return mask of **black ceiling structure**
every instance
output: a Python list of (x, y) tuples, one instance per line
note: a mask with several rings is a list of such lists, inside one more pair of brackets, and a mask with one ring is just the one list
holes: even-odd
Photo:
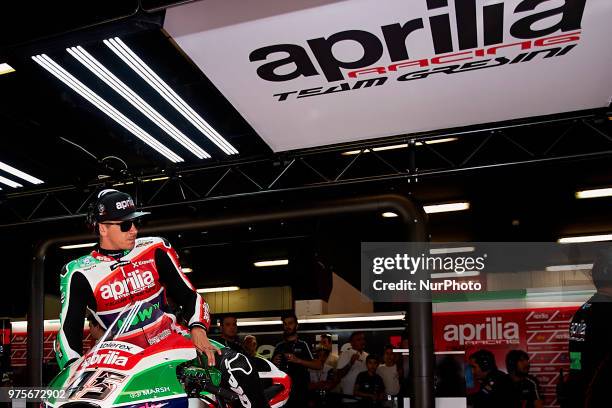
[[(479, 126), (472, 129), (449, 130), (421, 135), (405, 135), (364, 142), (317, 148), (199, 166), (168, 169), (143, 175), (132, 175), (119, 161), (119, 170), (104, 179), (85, 185), (65, 185), (5, 193), (1, 204), (2, 212), (0, 228), (18, 225), (83, 217), (94, 192), (102, 188), (115, 187), (130, 191), (141, 205), (150, 210), (269, 193), (289, 193), (295, 191), (355, 184), (366, 184), (389, 180), (405, 180), (417, 182), (424, 179), (509, 166), (529, 165), (605, 158), (612, 156), (612, 125), (605, 111), (510, 123)], [(457, 139), (447, 143), (435, 144), (435, 141)], [(403, 146), (396, 150), (387, 147)]]

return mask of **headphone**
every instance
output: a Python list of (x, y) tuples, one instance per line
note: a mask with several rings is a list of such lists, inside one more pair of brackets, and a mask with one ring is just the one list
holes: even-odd
[(471, 355), (469, 359), (474, 359), (482, 371), (489, 371), (497, 369), (496, 363), (495, 361), (495, 357), (492, 352), (485, 349), (481, 349)]
[(96, 196), (96, 200), (90, 203), (88, 207), (85, 221), (88, 228), (93, 232), (99, 235), (99, 230), (97, 216), (99, 212), (98, 207), (101, 202), (101, 198), (105, 195), (109, 193), (116, 192), (120, 192), (115, 189), (102, 189)]

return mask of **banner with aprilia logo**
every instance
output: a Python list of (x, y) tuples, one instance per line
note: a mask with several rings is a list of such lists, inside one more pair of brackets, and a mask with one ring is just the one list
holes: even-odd
[[(608, 106), (612, 93), (612, 47), (607, 43), (612, 36), (612, 2), (605, 0), (352, 0), (338, 2), (320, 1), (318, 6), (293, 11), (279, 5), (280, 13), (273, 13), (270, 0), (263, 3), (272, 9), (267, 14), (250, 10), (260, 3), (237, 5), (233, 2), (200, 2), (167, 10), (165, 29), (275, 151), (280, 151), (366, 139), (587, 109)], [(218, 23), (233, 12), (235, 17), (225, 25)]]

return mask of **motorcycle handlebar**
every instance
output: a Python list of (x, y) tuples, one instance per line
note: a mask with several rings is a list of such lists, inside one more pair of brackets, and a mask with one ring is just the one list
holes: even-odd
[(222, 388), (216, 386), (210, 383), (204, 383), (203, 386), (203, 390), (209, 392), (222, 398), (228, 401), (239, 401), (238, 395), (231, 391), (226, 390)]

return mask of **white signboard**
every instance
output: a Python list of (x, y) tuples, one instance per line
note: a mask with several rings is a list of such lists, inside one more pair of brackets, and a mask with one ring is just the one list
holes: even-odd
[(275, 152), (366, 139), (587, 109), (608, 106), (612, 94), (612, 0), (390, 0), (308, 1), (310, 7), (292, 8), (283, 1), (239, 1), (208, 0), (169, 9), (164, 27)]

